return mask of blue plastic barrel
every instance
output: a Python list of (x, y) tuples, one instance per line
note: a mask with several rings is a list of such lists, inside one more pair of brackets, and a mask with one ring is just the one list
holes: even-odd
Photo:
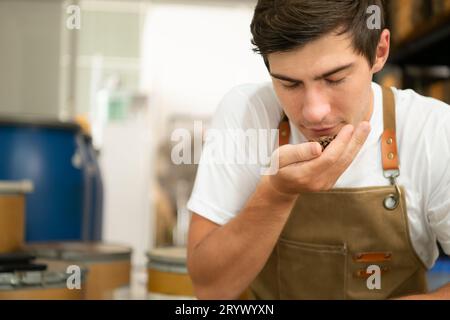
[(91, 137), (87, 135), (83, 135), (83, 142), (85, 147), (83, 148), (84, 156), (87, 162), (85, 173), (85, 208), (84, 212), (88, 215), (85, 218), (86, 223), (83, 229), (84, 231), (83, 238), (93, 241), (99, 241), (102, 239), (103, 207), (103, 184), (102, 177), (98, 161), (97, 153), (93, 146)]
[(34, 192), (27, 197), (25, 234), (27, 242), (58, 240), (90, 240), (92, 232), (85, 231), (93, 222), (90, 200), (86, 196), (86, 188), (89, 188), (89, 183), (87, 170), (89, 161), (87, 147), (79, 126), (74, 123), (64, 123), (56, 121), (47, 121), (8, 119), (0, 119), (0, 180), (17, 180), (30, 179), (34, 185)]

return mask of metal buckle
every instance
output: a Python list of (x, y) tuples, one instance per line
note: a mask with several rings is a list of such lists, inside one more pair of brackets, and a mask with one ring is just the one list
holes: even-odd
[(397, 169), (393, 170), (385, 170), (383, 171), (384, 177), (390, 180), (391, 184), (392, 185), (396, 185), (396, 178), (399, 177), (400, 173), (401, 172)]
[(396, 170), (384, 170), (384, 177), (388, 179), (389, 179), (390, 183), (394, 186), (396, 190), (396, 194), (389, 194), (383, 201), (383, 205), (386, 209), (391, 211), (396, 209), (398, 206), (401, 200), (401, 191), (397, 183), (396, 178), (398, 178), (400, 174), (399, 169), (394, 169)]

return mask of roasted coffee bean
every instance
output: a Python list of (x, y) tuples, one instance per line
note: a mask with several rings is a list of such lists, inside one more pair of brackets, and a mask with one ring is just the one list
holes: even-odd
[(314, 140), (309, 141), (311, 142), (318, 142), (322, 147), (322, 151), (336, 138), (336, 134), (335, 136), (325, 136), (318, 138), (320, 139)]

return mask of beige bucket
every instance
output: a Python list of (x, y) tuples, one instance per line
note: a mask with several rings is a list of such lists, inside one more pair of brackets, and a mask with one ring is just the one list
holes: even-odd
[(56, 243), (43, 243), (28, 245), (25, 250), (39, 257), (43, 257), (47, 259), (54, 259), (68, 261), (74, 264), (78, 264), (87, 268), (88, 272), (86, 279), (84, 290), (84, 298), (88, 300), (114, 299), (114, 290), (125, 286), (129, 286), (130, 282), (131, 264), (131, 248), (123, 246), (100, 243), (64, 242), (58, 242)]
[(166, 299), (170, 300), (181, 299), (195, 299), (193, 288), (186, 266), (186, 248), (182, 247), (164, 247), (151, 250), (147, 255), (148, 259), (147, 272), (148, 276), (147, 287), (149, 299)]
[(31, 182), (27, 181), (12, 182), (8, 181), (0, 181), (0, 253), (9, 253), (19, 250), (23, 246), (25, 234), (25, 193), (33, 191)]

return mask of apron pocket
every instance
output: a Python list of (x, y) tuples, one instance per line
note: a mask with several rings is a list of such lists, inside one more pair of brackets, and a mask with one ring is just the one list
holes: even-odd
[(345, 245), (323, 245), (299, 242), (280, 238), (278, 245), (278, 256), (279, 272), (278, 276), (280, 295), (280, 299), (345, 299), (346, 285), (346, 260), (347, 250)]

